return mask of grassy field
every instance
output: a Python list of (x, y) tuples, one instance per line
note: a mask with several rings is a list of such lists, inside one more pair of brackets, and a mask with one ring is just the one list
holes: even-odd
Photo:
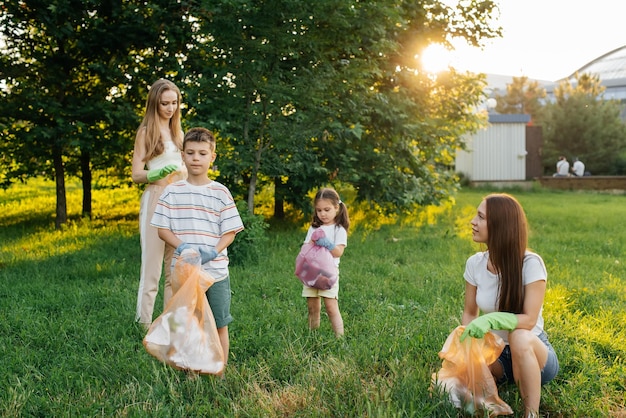
[[(346, 337), (336, 340), (325, 317), (317, 333), (306, 329), (306, 303), (300, 296), (301, 286), (293, 274), (294, 264), (305, 231), (293, 225), (275, 225), (270, 229), (271, 239), (259, 264), (231, 268), (233, 295), (230, 359), (225, 381), (208, 376), (193, 380), (153, 359), (142, 346), (143, 331), (133, 322), (140, 256), (137, 223), (139, 192), (136, 188), (94, 191), (94, 219), (80, 219), (81, 192), (76, 182), (68, 185), (68, 205), (71, 220), (63, 231), (54, 231), (54, 183), (38, 180), (0, 192), (0, 417), (97, 417), (463, 417), (443, 397), (429, 393), (430, 375), (442, 366), (437, 354), (450, 331), (459, 325), (463, 299), (465, 259), (480, 248), (470, 240), (468, 223), (486, 190), (465, 190), (458, 195), (455, 204), (427, 210), (411, 219), (395, 222), (370, 218), (355, 209), (351, 213), (354, 225), (341, 265), (340, 307), (345, 321)], [(561, 370), (557, 378), (544, 388), (541, 407), (543, 417), (626, 417), (625, 395), (626, 377), (626, 231), (624, 227), (626, 195), (536, 191), (512, 192), (525, 206), (531, 228), (530, 246), (545, 258), (549, 276), (544, 315), (548, 334), (560, 358)], [(521, 416), (522, 404), (515, 386), (500, 387), (500, 396)]]

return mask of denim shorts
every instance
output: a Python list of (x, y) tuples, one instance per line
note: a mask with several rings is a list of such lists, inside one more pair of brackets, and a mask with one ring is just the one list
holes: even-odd
[(231, 289), (229, 275), (224, 279), (216, 282), (210, 286), (206, 293), (209, 304), (214, 317), (217, 329), (227, 326), (233, 319), (230, 312), (231, 296)]
[[(544, 367), (541, 371), (541, 385), (544, 385), (551, 381), (557, 374), (559, 370), (559, 365), (557, 356), (552, 346), (549, 342), (546, 333), (542, 332), (538, 337), (548, 349), (548, 354), (546, 363)], [(512, 359), (509, 345), (507, 344), (497, 361), (501, 364), (504, 372), (502, 377), (496, 382), (499, 384), (506, 382), (511, 383), (516, 383), (513, 374)]]

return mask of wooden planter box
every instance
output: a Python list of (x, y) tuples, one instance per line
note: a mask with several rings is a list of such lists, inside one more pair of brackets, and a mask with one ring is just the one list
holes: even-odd
[(596, 176), (574, 177), (559, 177), (546, 176), (538, 178), (541, 185), (547, 188), (565, 190), (626, 190), (626, 176)]

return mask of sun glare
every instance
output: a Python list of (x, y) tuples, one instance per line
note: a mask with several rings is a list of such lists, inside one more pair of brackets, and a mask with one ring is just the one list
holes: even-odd
[(417, 58), (421, 63), (423, 69), (430, 73), (437, 73), (447, 71), (451, 65), (453, 67), (453, 53), (440, 44), (431, 44), (423, 51), (422, 55), (417, 57)]

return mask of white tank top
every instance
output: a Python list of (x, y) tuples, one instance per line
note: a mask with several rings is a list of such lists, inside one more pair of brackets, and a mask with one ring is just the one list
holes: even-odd
[(182, 161), (181, 152), (172, 141), (164, 141), (164, 152), (148, 161), (147, 166), (148, 170), (159, 169), (163, 168), (167, 165), (174, 164), (178, 167), (182, 167)]

